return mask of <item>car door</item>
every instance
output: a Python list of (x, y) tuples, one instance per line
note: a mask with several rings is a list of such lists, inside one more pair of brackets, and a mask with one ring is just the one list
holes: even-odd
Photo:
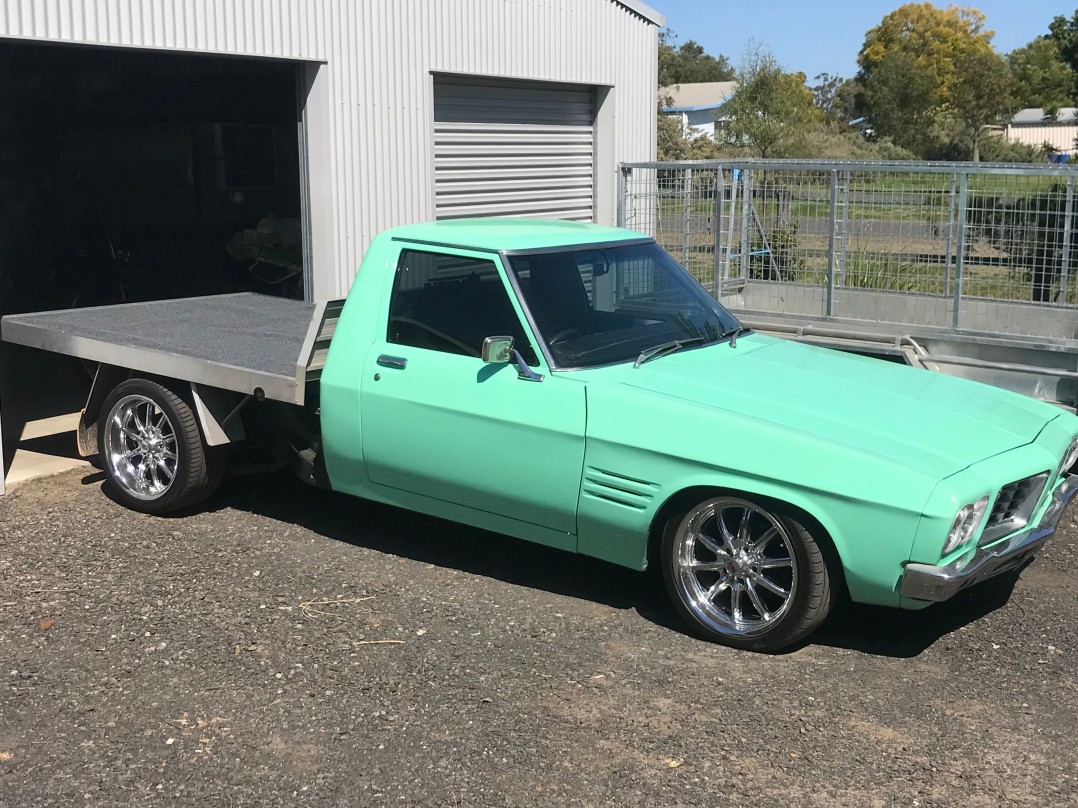
[[(388, 328), (368, 353), (360, 404), (365, 466), (372, 483), (419, 494), (570, 534), (576, 534), (576, 508), (584, 455), (585, 395), (583, 383), (549, 374), (523, 321), (497, 256), (455, 249), (402, 249), (384, 311), (389, 311)], [(521, 378), (514, 364), (485, 364), (480, 357), (484, 337), (512, 335), (520, 351), (544, 378), (541, 382)]]

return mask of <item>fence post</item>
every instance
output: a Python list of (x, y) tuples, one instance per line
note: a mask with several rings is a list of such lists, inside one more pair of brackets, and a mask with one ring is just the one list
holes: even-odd
[(714, 295), (717, 300), (720, 295), (721, 289), (721, 281), (726, 280), (726, 274), (724, 264), (721, 258), (722, 252), (722, 223), (724, 207), (724, 173), (721, 166), (716, 166), (714, 187), (716, 198), (713, 223), (714, 239), (714, 268), (713, 272), (714, 288)]
[(843, 195), (841, 232), (841, 250), (838, 263), (839, 271), (840, 285), (845, 285), (845, 280), (847, 261), (847, 246), (849, 235), (849, 203), (850, 187), (852, 179), (851, 172), (848, 170), (844, 172), (842, 193)]
[(730, 278), (730, 266), (734, 241), (734, 231), (736, 215), (736, 209), (738, 197), (738, 187), (740, 174), (740, 170), (736, 168), (731, 168), (731, 197), (729, 209), (727, 238), (726, 241), (726, 253), (723, 258), (724, 269), (723, 274), (724, 278)]
[(621, 164), (619, 168), (617, 182), (616, 219), (616, 226), (621, 227), (626, 227), (626, 196), (628, 183), (631, 176), (632, 167)]
[(1066, 188), (1065, 215), (1059, 287), (1057, 302), (1066, 303), (1071, 246), (1074, 187), (1074, 176), (1069, 176)]
[(750, 273), (750, 263), (751, 241), (749, 233), (752, 205), (752, 170), (742, 168), (742, 175), (742, 210), (740, 256), (741, 264), (741, 277), (747, 279)]
[(950, 184), (949, 207), (949, 216), (945, 257), (945, 288), (944, 295), (951, 294), (952, 251), (954, 244), (955, 214), (955, 201), (957, 178), (957, 173), (952, 173)]
[(960, 176), (956, 233), (957, 241), (955, 252), (955, 266), (954, 289), (952, 320), (952, 330), (958, 330), (960, 322), (960, 310), (963, 284), (968, 198), (968, 185), (969, 175), (963, 172)]
[(826, 316), (830, 319), (833, 315), (835, 278), (836, 248), (837, 212), (838, 200), (838, 171), (833, 168), (830, 172), (830, 216), (826, 297)]
[(684, 199), (683, 206), (683, 248), (682, 265), (688, 270), (689, 258), (691, 226), (692, 188), (692, 184), (693, 170), (688, 167), (685, 171), (683, 190)]

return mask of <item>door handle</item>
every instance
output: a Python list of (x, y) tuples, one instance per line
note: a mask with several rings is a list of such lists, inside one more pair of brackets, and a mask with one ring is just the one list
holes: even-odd
[(405, 358), (386, 355), (379, 355), (376, 361), (379, 366), (384, 367), (398, 369), (402, 370), (406, 368), (407, 364), (407, 359)]

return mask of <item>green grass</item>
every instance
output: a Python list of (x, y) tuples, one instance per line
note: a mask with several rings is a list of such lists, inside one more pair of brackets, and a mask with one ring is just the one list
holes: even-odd
[[(904, 261), (885, 251), (865, 251), (851, 250), (847, 252), (844, 276), (836, 266), (836, 287), (899, 292), (920, 295), (952, 296), (954, 292), (953, 276), (948, 280), (946, 265), (939, 262), (918, 262)], [(1021, 268), (969, 265), (964, 270), (962, 297), (1027, 302), (1032, 300), (1032, 281), (1028, 272)], [(660, 239), (660, 244), (708, 289), (714, 288), (715, 260), (712, 237), (704, 234), (692, 234), (688, 258), (684, 258), (682, 239)], [(827, 258), (825, 254), (802, 251), (778, 266), (783, 282), (825, 287), (827, 281)], [(749, 277), (764, 283), (770, 273), (770, 262), (765, 256), (753, 259)], [(1066, 304), (1078, 306), (1078, 277), (1071, 277)], [(731, 262), (730, 273), (731, 278), (740, 277), (742, 269), (740, 259), (735, 257)]]
[[(887, 192), (907, 193), (912, 192), (950, 192), (951, 173), (902, 174), (873, 173), (869, 174), (855, 174), (851, 180), (851, 190), (880, 193)], [(1033, 176), (990, 174), (970, 174), (968, 186), (970, 190), (985, 193), (1012, 195), (1034, 194), (1048, 191), (1062, 180), (1058, 176)], [(956, 194), (959, 185), (956, 180)]]

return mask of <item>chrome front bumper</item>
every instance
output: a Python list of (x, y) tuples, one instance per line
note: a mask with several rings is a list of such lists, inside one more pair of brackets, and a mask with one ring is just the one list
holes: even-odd
[(1021, 567), (1031, 559), (1045, 542), (1053, 535), (1068, 504), (1078, 493), (1078, 473), (1068, 477), (1053, 493), (1052, 500), (1039, 523), (1026, 528), (1005, 541), (979, 550), (971, 557), (966, 556), (946, 566), (935, 566), (919, 563), (911, 563), (906, 566), (901, 582), (900, 592), (903, 596), (928, 601), (944, 601), (965, 589), (1001, 573)]

